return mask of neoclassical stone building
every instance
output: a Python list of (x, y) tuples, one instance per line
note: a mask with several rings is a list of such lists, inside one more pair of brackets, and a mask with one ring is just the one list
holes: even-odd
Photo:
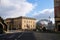
[(35, 23), (36, 19), (34, 18), (24, 17), (20, 16), (22, 17), (12, 18), (7, 18), (5, 21), (5, 22), (7, 25), (7, 30), (22, 30), (20, 29), (25, 30), (35, 30), (36, 28), (36, 21)]
[(56, 30), (59, 31), (60, 31), (60, 0), (54, 0), (54, 8), (55, 18), (55, 22)]

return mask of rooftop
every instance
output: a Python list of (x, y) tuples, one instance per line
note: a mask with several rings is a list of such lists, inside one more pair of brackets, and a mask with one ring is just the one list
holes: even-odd
[(12, 18), (8, 18), (5, 20), (9, 20), (20, 19), (28, 19), (37, 20), (35, 18), (27, 17), (19, 16), (21, 17)]

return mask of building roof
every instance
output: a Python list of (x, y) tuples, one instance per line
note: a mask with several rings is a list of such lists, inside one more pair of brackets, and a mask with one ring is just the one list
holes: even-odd
[(8, 18), (5, 20), (9, 20), (20, 19), (28, 19), (37, 20), (35, 18), (27, 17), (19, 16), (21, 17), (12, 18)]

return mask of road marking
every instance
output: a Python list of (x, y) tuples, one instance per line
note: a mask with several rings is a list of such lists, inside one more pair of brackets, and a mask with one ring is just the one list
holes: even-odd
[(25, 33), (23, 32), (22, 34), (17, 37), (19, 38)]

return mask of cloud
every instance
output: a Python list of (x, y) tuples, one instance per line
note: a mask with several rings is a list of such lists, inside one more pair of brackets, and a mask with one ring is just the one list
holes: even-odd
[(51, 18), (51, 22), (52, 20), (54, 24), (54, 8), (50, 9), (45, 9), (41, 11), (37, 12), (33, 14), (33, 17), (39, 20), (42, 19), (49, 19), (49, 15)]
[(52, 9), (45, 9), (41, 11), (35, 12), (33, 15), (33, 16), (41, 14), (50, 14), (54, 12), (54, 11), (53, 7)]
[(45, 9), (41, 11), (37, 12), (36, 12), (32, 15), (38, 19), (43, 18), (48, 18), (49, 16), (53, 18), (54, 16), (54, 9), (53, 8), (51, 9)]
[(3, 18), (12, 17), (24, 16), (28, 13), (32, 11), (33, 11), (33, 10), (35, 7), (35, 5), (31, 3), (27, 2), (27, 0), (1, 0), (0, 11), (0, 16), (5, 17)]

